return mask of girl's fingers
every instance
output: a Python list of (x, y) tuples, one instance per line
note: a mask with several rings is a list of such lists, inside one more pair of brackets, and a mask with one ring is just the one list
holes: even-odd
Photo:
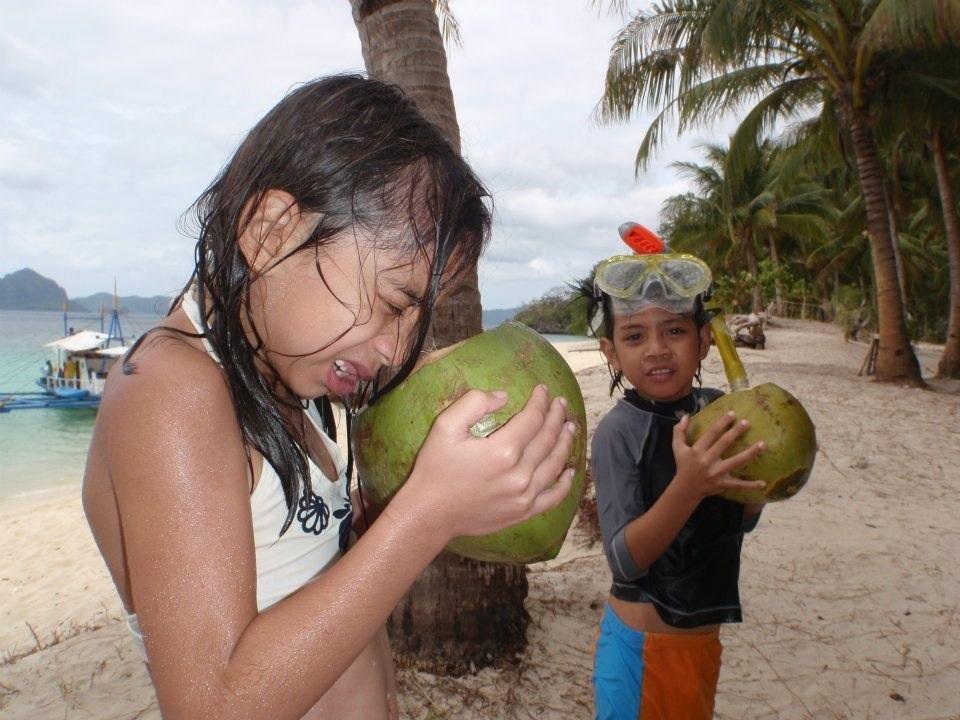
[(714, 460), (719, 459), (726, 450), (749, 428), (749, 422), (745, 420), (736, 422), (718, 437), (709, 447), (710, 457)]
[(565, 421), (567, 402), (563, 397), (557, 397), (552, 400), (549, 406), (545, 417), (537, 433), (523, 449), (522, 460), (525, 467), (532, 471), (548, 456), (555, 450), (558, 442), (562, 437), (561, 432)]
[(722, 490), (751, 490), (762, 489), (766, 484), (762, 481), (750, 481), (740, 479), (727, 475), (718, 481), (717, 484)]
[(530, 511), (527, 517), (532, 517), (551, 509), (560, 503), (567, 495), (570, 489), (575, 472), (573, 468), (568, 468), (560, 474), (556, 481), (549, 485), (544, 489), (535, 497)]
[(471, 389), (443, 411), (441, 415), (443, 428), (454, 437), (465, 437), (470, 436), (470, 428), (485, 416), (502, 408), (507, 403), (507, 394), (502, 391), (487, 392), (475, 389)]
[(672, 447), (675, 458), (679, 457), (684, 448), (688, 447), (686, 437), (687, 432), (690, 422), (690, 415), (683, 415), (674, 427), (672, 439)]
[(531, 490), (535, 496), (556, 482), (567, 466), (571, 449), (576, 435), (576, 425), (572, 422), (565, 422), (550, 439), (549, 452), (531, 468)]
[(550, 400), (549, 393), (545, 385), (537, 385), (533, 390), (524, 407), (513, 416), (505, 425), (489, 438), (495, 442), (507, 445), (518, 445), (521, 451), (535, 438), (542, 429), (550, 406)]

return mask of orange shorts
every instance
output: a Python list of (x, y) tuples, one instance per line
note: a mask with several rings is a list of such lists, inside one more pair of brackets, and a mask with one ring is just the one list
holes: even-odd
[(626, 626), (608, 605), (601, 623), (594, 666), (594, 682), (597, 720), (710, 720), (713, 716), (714, 702), (721, 661), (722, 649), (718, 630), (703, 634), (670, 634), (641, 632)]

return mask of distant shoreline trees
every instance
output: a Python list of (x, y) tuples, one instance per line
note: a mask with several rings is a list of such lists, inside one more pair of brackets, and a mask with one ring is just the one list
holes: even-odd
[(585, 303), (575, 290), (569, 287), (560, 286), (551, 289), (541, 296), (522, 305), (513, 319), (524, 324), (541, 333), (556, 334), (585, 335), (587, 330)]

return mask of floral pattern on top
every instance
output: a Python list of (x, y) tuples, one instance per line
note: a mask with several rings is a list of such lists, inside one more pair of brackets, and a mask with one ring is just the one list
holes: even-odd
[(298, 503), (297, 519), (300, 523), (304, 532), (319, 535), (330, 525), (331, 517), (339, 522), (339, 545), (341, 550), (345, 550), (349, 542), (350, 531), (352, 523), (352, 503), (347, 499), (343, 498), (343, 505), (331, 512), (330, 507), (324, 499), (312, 491), (302, 496)]

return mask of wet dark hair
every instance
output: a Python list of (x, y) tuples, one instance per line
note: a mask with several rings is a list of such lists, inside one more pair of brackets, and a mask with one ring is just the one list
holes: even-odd
[[(190, 214), (198, 228), (194, 274), (181, 294), (195, 291), (199, 307), (208, 309), (201, 321), (202, 334), (219, 358), (231, 358), (223, 367), (246, 447), (253, 447), (278, 471), (289, 512), (281, 532), (285, 532), (294, 517), (300, 497), (311, 492), (303, 418), (292, 424), (282, 410), (300, 404), (278, 393), (272, 385), (281, 379), (262, 376), (256, 362), (269, 364), (250, 318), (250, 286), (256, 276), (237, 242), (268, 190), (289, 192), (301, 213), (316, 214), (317, 222), (309, 237), (287, 255), (316, 250), (347, 230), (362, 229), (383, 247), (425, 259), (430, 267), (429, 289), (420, 306), (419, 322), (399, 372), (366, 389), (363, 397), (371, 402), (409, 375), (425, 341), (437, 296), (476, 264), (490, 234), (489, 194), (453, 146), (398, 87), (356, 75), (338, 75), (308, 82), (291, 91), (251, 130), (220, 174), (192, 206)], [(319, 403), (326, 425), (332, 416), (327, 397)], [(318, 257), (316, 265), (322, 279), (324, 270)]]
[[(597, 337), (604, 337), (612, 342), (614, 337), (615, 319), (610, 296), (604, 292), (597, 289), (591, 277), (581, 282), (575, 286), (576, 293), (585, 300), (587, 327), (590, 328), (595, 314), (600, 310), (601, 323), (597, 331)], [(697, 295), (694, 312), (690, 313), (698, 331), (710, 322), (710, 311), (705, 307), (703, 295)], [(623, 390), (623, 371), (615, 370), (608, 362), (607, 367), (611, 377), (609, 392), (611, 397), (616, 389)], [(700, 363), (695, 374), (696, 379), (700, 384)]]

